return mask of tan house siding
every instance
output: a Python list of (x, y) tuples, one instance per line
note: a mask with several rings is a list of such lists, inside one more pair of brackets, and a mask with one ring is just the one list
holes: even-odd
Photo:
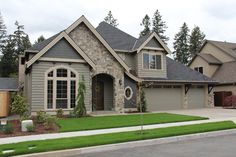
[(225, 91), (232, 91), (232, 94), (235, 95), (236, 95), (236, 85), (226, 85), (222, 86), (218, 86), (214, 87), (214, 92)]
[(131, 69), (135, 69), (135, 54), (134, 53), (130, 54), (129, 52), (117, 52), (117, 53), (121, 58)]
[[(156, 78), (154, 77), (159, 78), (165, 78), (167, 77), (166, 62), (166, 57), (164, 53), (164, 52), (152, 50), (141, 50), (137, 55), (137, 73), (139, 77), (151, 77)], [(151, 69), (153, 70), (147, 69), (143, 69), (143, 53), (152, 53), (161, 54), (162, 56), (162, 69), (158, 70), (160, 69), (155, 70)]]
[(192, 63), (191, 62), (190, 68), (194, 69), (196, 67), (203, 67), (203, 74), (209, 77), (212, 77), (219, 67), (219, 65), (210, 65), (203, 59), (199, 56), (197, 56)]
[(220, 49), (209, 43), (207, 43), (203, 48), (200, 53), (205, 53), (213, 55), (215, 57), (222, 62), (227, 62), (234, 61), (234, 58), (233, 58), (225, 52), (220, 50)]

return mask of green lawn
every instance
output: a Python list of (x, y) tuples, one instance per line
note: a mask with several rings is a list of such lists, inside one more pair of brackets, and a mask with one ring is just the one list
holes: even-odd
[[(26, 154), (33, 153), (50, 151), (57, 150), (77, 148), (92, 146), (108, 144), (125, 142), (130, 141), (142, 140), (149, 139), (167, 137), (181, 135), (189, 134), (206, 132), (220, 130), (231, 129), (236, 128), (236, 124), (231, 121), (225, 121), (221, 122), (216, 122), (200, 124), (191, 125), (183, 126), (179, 126), (163, 128), (147, 130), (145, 130), (143, 134), (140, 134), (140, 131), (134, 131), (118, 133), (105, 134), (88, 136), (77, 137), (48, 140), (35, 141), (27, 142), (23, 142), (14, 144), (10, 144), (0, 145), (0, 156), (8, 156)], [(15, 152), (7, 154), (2, 154), (2, 150), (8, 150), (11, 149), (15, 150)], [(36, 148), (30, 149), (28, 148), (32, 146)]]
[[(71, 118), (59, 119), (57, 123), (59, 124), (60, 128), (60, 132), (76, 131), (85, 130), (101, 129), (110, 128), (120, 127), (135, 126), (140, 125), (140, 119), (141, 119), (139, 114), (134, 114), (132, 115), (125, 115), (105, 116), (95, 117), (75, 118)], [(147, 114), (143, 114), (143, 125), (152, 124), (170, 123), (177, 122), (189, 121), (198, 120), (202, 120), (207, 119), (209, 118), (195, 116), (191, 116), (175, 114), (165, 113), (155, 113), (151, 114), (145, 113)]]

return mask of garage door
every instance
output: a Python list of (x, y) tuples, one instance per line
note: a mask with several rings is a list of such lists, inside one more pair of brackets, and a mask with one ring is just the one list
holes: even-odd
[(205, 89), (203, 88), (190, 88), (187, 94), (188, 94), (188, 108), (201, 108), (205, 107)]
[(149, 111), (153, 111), (177, 109), (181, 109), (182, 99), (182, 89), (180, 88), (146, 88), (144, 89), (147, 102), (147, 110)]

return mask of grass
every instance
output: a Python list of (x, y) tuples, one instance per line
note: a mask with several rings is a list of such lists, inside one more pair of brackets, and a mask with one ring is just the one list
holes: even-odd
[[(124, 127), (131, 126), (136, 126), (140, 125), (140, 114), (135, 114), (131, 115), (125, 115), (105, 116), (95, 117), (75, 118), (68, 118), (60, 119), (56, 122), (59, 124), (60, 128), (60, 132), (78, 131), (85, 130), (103, 129), (108, 128)], [(143, 125), (154, 124), (168, 123), (179, 122), (187, 121), (200, 120), (204, 120), (209, 118), (195, 116), (191, 116), (175, 114), (165, 113), (155, 113), (151, 114), (143, 114)]]
[[(145, 130), (143, 134), (140, 134), (140, 131), (134, 131), (118, 133), (114, 133), (97, 135), (77, 137), (46, 140), (37, 141), (23, 142), (19, 143), (11, 144), (0, 145), (0, 156), (6, 157), (7, 156), (26, 154), (58, 150), (77, 148), (92, 146), (124, 142), (142, 140), (149, 139), (166, 137), (189, 134), (206, 132), (220, 130), (231, 129), (236, 128), (236, 124), (231, 121), (223, 121), (221, 122), (216, 122), (200, 124), (181, 126), (170, 127), (164, 128)], [(15, 152), (7, 154), (2, 154), (2, 150), (8, 150), (11, 149), (15, 150)], [(27, 149), (30, 147), (36, 147), (33, 149)]]

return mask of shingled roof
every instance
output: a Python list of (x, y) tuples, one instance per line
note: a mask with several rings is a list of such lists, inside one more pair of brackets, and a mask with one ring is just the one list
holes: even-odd
[[(206, 42), (210, 43), (220, 49), (228, 54), (233, 57), (236, 58), (236, 43), (228, 42), (217, 41), (211, 40), (206, 40), (204, 44), (208, 43)], [(202, 47), (204, 47), (203, 45)]]
[(200, 53), (196, 55), (199, 56), (203, 59), (210, 64), (220, 65), (223, 63), (217, 59), (217, 58), (210, 54)]
[(198, 82), (205, 83), (212, 83), (214, 84), (218, 82), (216, 81), (215, 81), (200, 73), (176, 61), (168, 57), (167, 58), (167, 78), (144, 78), (143, 77), (144, 81), (149, 81), (166, 82), (193, 82), (200, 83)]
[(227, 62), (223, 64), (222, 65), (213, 76), (212, 78), (215, 80), (219, 81), (221, 83), (235, 83), (236, 81), (236, 61), (232, 61), (234, 62)]
[(0, 77), (0, 91), (18, 91), (18, 79), (16, 78), (10, 78)]

